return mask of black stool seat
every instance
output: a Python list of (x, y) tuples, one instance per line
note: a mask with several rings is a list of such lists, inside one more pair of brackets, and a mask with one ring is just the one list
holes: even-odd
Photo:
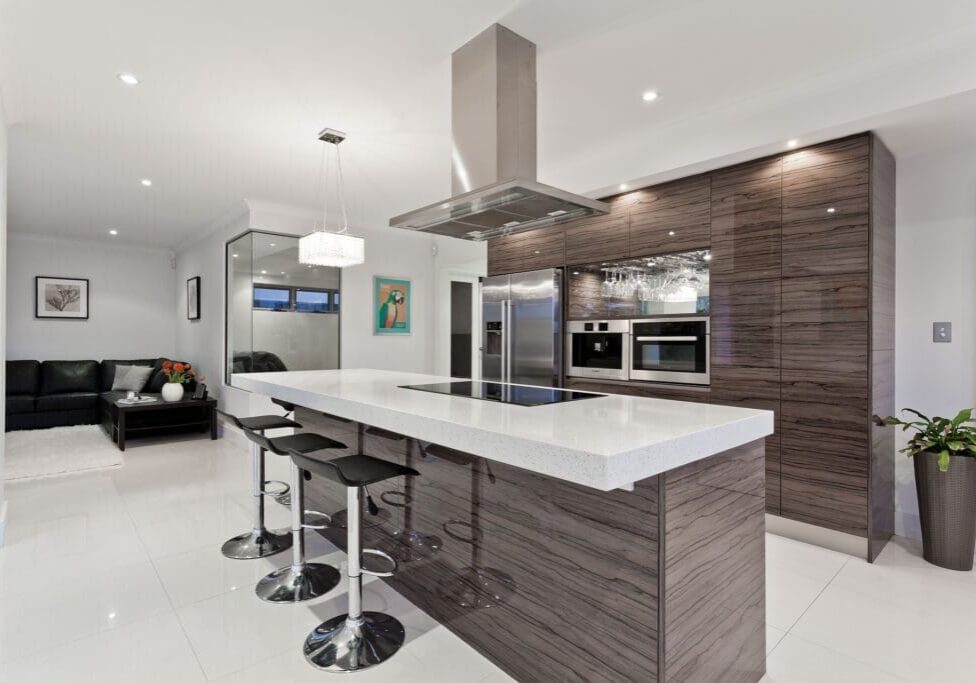
[(291, 450), (293, 460), (300, 468), (340, 483), (347, 487), (362, 487), (399, 476), (416, 476), (420, 473), (412, 468), (365, 455), (355, 455), (345, 456), (326, 461), (305, 457), (300, 451)]
[(316, 433), (304, 432), (296, 434), (266, 439), (271, 447), (267, 449), (279, 455), (286, 455), (294, 453), (304, 454), (326, 449), (335, 449), (346, 448), (345, 444)]
[(281, 416), (271, 415), (263, 415), (261, 416), (239, 418), (240, 426), (246, 429), (256, 431), (262, 431), (270, 429), (285, 428), (299, 428), (302, 426), (294, 421)]
[(281, 407), (288, 412), (294, 412), (297, 406), (293, 403), (285, 401), (281, 399), (271, 398), (271, 402)]
[(407, 438), (406, 436), (389, 430), (371, 426), (365, 429), (366, 434), (375, 436), (386, 439), (399, 441)]

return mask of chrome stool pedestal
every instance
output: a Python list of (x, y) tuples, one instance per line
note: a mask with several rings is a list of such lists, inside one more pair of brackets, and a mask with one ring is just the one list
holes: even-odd
[[(308, 662), (316, 668), (332, 672), (346, 672), (362, 670), (383, 662), (392, 657), (405, 641), (405, 631), (403, 626), (394, 616), (362, 609), (362, 575), (391, 576), (395, 573), (397, 565), (394, 559), (382, 551), (362, 548), (362, 508), (364, 487), (396, 476), (417, 475), (416, 470), (365, 455), (346, 456), (329, 461), (317, 461), (293, 452), (293, 458), (302, 468), (306, 468), (335, 480), (347, 487), (347, 568), (349, 608), (347, 614), (336, 616), (322, 623), (307, 636), (302, 650)], [(389, 561), (393, 568), (384, 572), (367, 570), (362, 567), (363, 554), (379, 556)]]
[(291, 530), (292, 564), (268, 574), (258, 582), (255, 591), (258, 597), (269, 602), (300, 602), (318, 597), (330, 591), (340, 583), (341, 577), (336, 568), (326, 564), (306, 562), (304, 529), (324, 529), (327, 525), (312, 525), (304, 522), (304, 517), (308, 514), (328, 518), (324, 513), (304, 510), (304, 484), (302, 470), (292, 461), (290, 467), (290, 481), (292, 525)]

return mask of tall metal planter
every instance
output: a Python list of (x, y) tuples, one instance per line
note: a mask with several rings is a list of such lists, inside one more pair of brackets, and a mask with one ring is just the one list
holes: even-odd
[(913, 457), (925, 559), (932, 564), (952, 570), (968, 571), (973, 569), (976, 546), (976, 457), (952, 456), (948, 472), (941, 472), (938, 467), (938, 453), (926, 451)]

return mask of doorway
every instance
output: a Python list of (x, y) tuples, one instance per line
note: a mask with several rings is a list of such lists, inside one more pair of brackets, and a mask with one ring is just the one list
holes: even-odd
[(452, 280), (450, 292), (450, 376), (457, 378), (473, 378), (473, 360), (472, 347), (473, 341), (473, 325), (472, 304), (474, 291), (472, 282)]

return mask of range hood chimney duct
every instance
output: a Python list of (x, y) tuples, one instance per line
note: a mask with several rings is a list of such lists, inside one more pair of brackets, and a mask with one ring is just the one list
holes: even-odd
[(536, 182), (536, 46), (500, 24), (494, 24), (452, 54), (452, 198), (390, 219), (390, 226), (478, 241), (532, 229), (589, 215), (608, 213), (609, 207), (603, 203)]

